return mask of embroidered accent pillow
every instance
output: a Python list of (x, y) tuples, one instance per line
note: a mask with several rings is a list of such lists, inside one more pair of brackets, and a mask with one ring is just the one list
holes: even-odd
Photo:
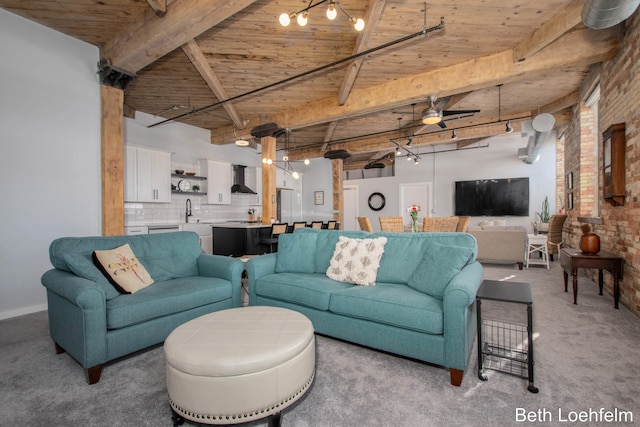
[(93, 255), (97, 265), (113, 285), (125, 293), (134, 293), (154, 283), (154, 281), (142, 264), (135, 256), (128, 243), (119, 247), (109, 250), (94, 250)]
[(387, 241), (386, 237), (358, 239), (340, 236), (329, 265), (326, 274), (331, 279), (354, 284), (369, 286), (374, 286), (376, 281), (377, 274), (380, 264), (380, 260), (384, 252), (384, 247)]

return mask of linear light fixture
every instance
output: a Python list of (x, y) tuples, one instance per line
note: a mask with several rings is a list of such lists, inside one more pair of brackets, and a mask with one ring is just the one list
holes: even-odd
[(346, 15), (350, 22), (352, 22), (356, 31), (361, 31), (365, 28), (365, 23), (363, 19), (354, 17), (345, 10), (337, 0), (321, 0), (314, 3), (310, 0), (308, 6), (296, 12), (288, 13), (282, 13), (279, 17), (280, 24), (285, 27), (289, 25), (292, 19), (296, 19), (298, 25), (305, 26), (308, 21), (309, 10), (324, 3), (328, 2), (329, 4), (326, 15), (329, 20), (334, 20), (337, 16), (337, 8)]

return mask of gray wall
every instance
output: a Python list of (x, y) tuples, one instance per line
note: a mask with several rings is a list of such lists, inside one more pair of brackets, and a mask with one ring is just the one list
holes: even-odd
[(97, 48), (44, 27), (0, 9), (0, 167), (0, 195), (2, 202), (0, 219), (0, 319), (46, 309), (46, 296), (39, 277), (49, 268), (48, 247), (53, 238), (64, 236), (95, 235), (101, 233), (100, 162), (100, 89), (96, 75), (99, 53)]

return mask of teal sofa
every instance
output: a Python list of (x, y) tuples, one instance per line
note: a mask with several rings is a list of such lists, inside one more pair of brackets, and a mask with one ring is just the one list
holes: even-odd
[[(369, 233), (358, 231), (321, 230), (302, 228), (293, 233), (279, 236), (278, 252), (251, 258), (247, 264), (250, 305), (266, 305), (288, 308), (302, 313), (311, 320), (317, 333), (449, 368), (451, 384), (459, 386), (468, 363), (476, 333), (475, 297), (482, 280), (482, 266), (476, 261), (477, 245), (474, 237), (466, 233)], [(333, 280), (325, 275), (340, 235), (355, 238), (373, 238), (383, 236), (387, 238), (374, 286), (361, 286)]]
[[(241, 305), (241, 280), (243, 265), (240, 260), (221, 256), (202, 254), (198, 234), (191, 232), (177, 232), (161, 234), (103, 237), (67, 237), (54, 240), (49, 247), (50, 260), (54, 268), (44, 273), (41, 280), (47, 291), (50, 334), (58, 353), (66, 352), (84, 367), (89, 385), (98, 382), (105, 363), (162, 342), (179, 325), (204, 314)], [(154, 280), (153, 284), (132, 294), (120, 293), (92, 262), (93, 250), (111, 249), (129, 243), (133, 252)]]

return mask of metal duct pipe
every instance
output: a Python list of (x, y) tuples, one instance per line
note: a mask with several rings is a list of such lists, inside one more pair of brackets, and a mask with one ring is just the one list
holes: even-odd
[(518, 157), (526, 164), (533, 164), (539, 160), (540, 152), (544, 143), (547, 139), (555, 123), (555, 119), (552, 114), (546, 113), (537, 115), (532, 121), (523, 122), (521, 125), (521, 136), (529, 136), (527, 147), (518, 150)]
[(585, 0), (583, 6), (581, 14), (582, 22), (588, 27), (594, 29), (603, 29), (611, 27), (623, 21), (632, 15), (640, 3), (640, 0), (619, 0), (615, 1), (607, 0)]

